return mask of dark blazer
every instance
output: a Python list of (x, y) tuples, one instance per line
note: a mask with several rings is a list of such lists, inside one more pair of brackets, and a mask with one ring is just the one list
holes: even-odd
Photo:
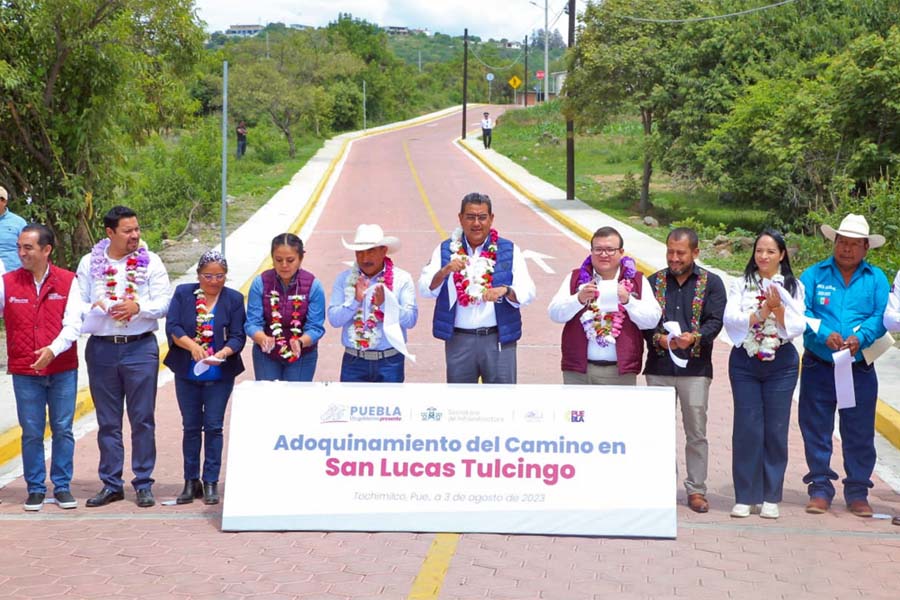
[[(243, 296), (240, 292), (224, 286), (213, 311), (215, 315), (214, 326), (213, 347), (218, 350), (227, 345), (234, 353), (221, 364), (223, 376), (233, 378), (244, 371), (241, 353), (246, 341), (244, 327), (246, 316)], [(186, 377), (192, 361), (191, 353), (175, 345), (172, 339), (183, 336), (194, 337), (196, 333), (196, 298), (194, 294), (200, 283), (178, 284), (169, 306), (165, 329), (170, 348), (163, 362), (176, 376)]]

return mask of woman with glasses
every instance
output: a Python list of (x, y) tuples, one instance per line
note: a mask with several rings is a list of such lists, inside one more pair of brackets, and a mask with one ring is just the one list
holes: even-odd
[(253, 367), (256, 381), (312, 381), (317, 363), (317, 343), (324, 333), (326, 299), (322, 284), (312, 273), (300, 268), (305, 253), (303, 243), (295, 234), (285, 233), (275, 237), (270, 245), (273, 267), (254, 278), (249, 291), (245, 332), (253, 341)]
[[(197, 263), (198, 282), (177, 286), (166, 318), (166, 333), (172, 344), (163, 363), (174, 372), (177, 401), (182, 415), (183, 441), (184, 489), (175, 501), (179, 504), (191, 503), (196, 498), (203, 498), (205, 504), (217, 504), (219, 500), (217, 485), (219, 478), (223, 445), (223, 430), (225, 410), (237, 375), (245, 370), (240, 354), (245, 344), (245, 311), (242, 293), (225, 286), (228, 264), (220, 252), (212, 250), (205, 253)], [(204, 451), (202, 478), (200, 465), (201, 445)]]

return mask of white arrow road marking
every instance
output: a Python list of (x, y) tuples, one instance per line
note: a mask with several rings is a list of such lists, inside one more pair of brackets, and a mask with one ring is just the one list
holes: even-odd
[(535, 251), (527, 250), (522, 251), (523, 258), (528, 259), (532, 259), (536, 265), (542, 269), (546, 274), (555, 274), (555, 270), (545, 262), (545, 259), (553, 259), (556, 257), (545, 255)]

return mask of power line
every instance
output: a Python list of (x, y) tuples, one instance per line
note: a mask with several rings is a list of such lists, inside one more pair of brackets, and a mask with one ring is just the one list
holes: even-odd
[(524, 54), (524, 50), (521, 50), (516, 58), (509, 64), (505, 66), (494, 66), (490, 65), (483, 60), (478, 56), (473, 47), (470, 50), (470, 52), (477, 61), (489, 69), (500, 70), (500, 71), (509, 69), (516, 65), (521, 59)]
[(783, 0), (783, 1), (763, 6), (726, 14), (703, 17), (696, 17), (681, 19), (658, 19), (638, 17), (624, 15), (620, 18), (633, 21), (640, 22), (662, 24), (680, 24), (725, 19), (755, 13), (779, 7), (796, 2), (798, 0)]

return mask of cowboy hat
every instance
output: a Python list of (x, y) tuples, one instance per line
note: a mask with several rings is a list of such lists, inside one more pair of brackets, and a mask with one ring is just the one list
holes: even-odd
[(354, 251), (362, 251), (381, 246), (386, 246), (389, 252), (396, 252), (400, 247), (400, 243), (399, 239), (393, 236), (385, 236), (381, 227), (376, 224), (363, 224), (358, 226), (353, 242), (349, 243), (342, 238), (342, 243), (346, 249)]
[(820, 228), (822, 233), (827, 240), (834, 241), (837, 234), (838, 235), (849, 238), (864, 238), (868, 240), (870, 249), (874, 249), (884, 245), (886, 239), (883, 235), (869, 233), (869, 226), (866, 220), (863, 216), (850, 213), (846, 215), (840, 224), (837, 230), (826, 224), (822, 224)]

